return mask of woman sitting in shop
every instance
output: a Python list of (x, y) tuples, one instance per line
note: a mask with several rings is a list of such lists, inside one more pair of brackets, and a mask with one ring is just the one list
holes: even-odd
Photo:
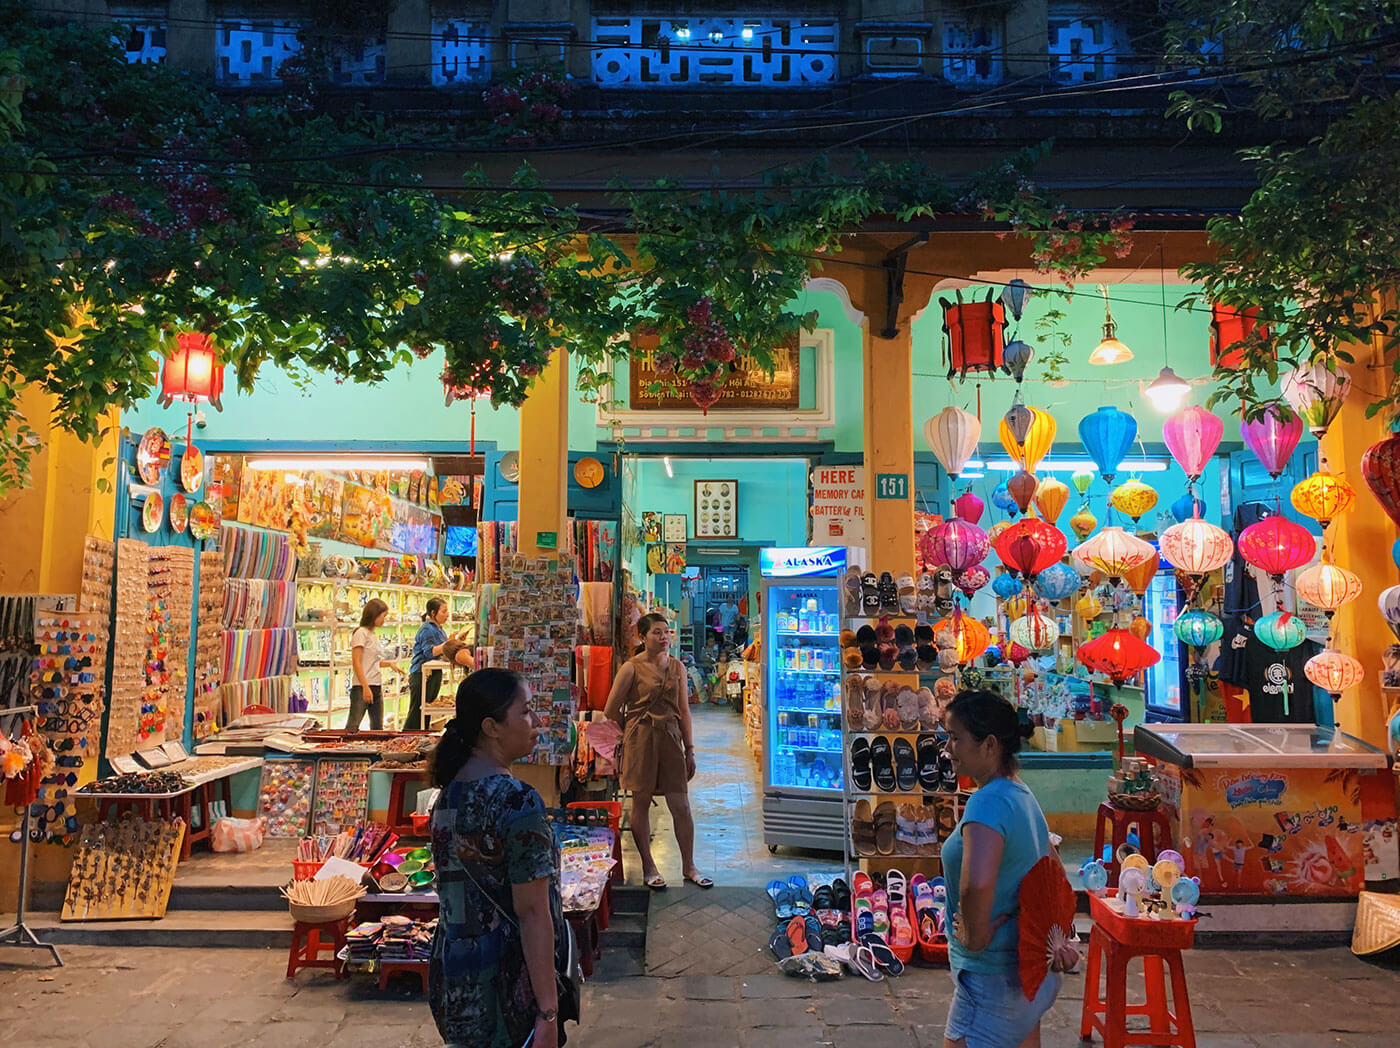
[(540, 793), (511, 775), (510, 765), (533, 751), (541, 722), (531, 708), (530, 688), (515, 672), (489, 667), (466, 677), (456, 691), (456, 716), (448, 724), (431, 762), (433, 783), (442, 790), (431, 816), (432, 849), (437, 872), (440, 913), (431, 953), (429, 1003), (440, 1034), (448, 1045), (478, 1048), (551, 1048), (564, 1043), (556, 971), (565, 959), (555, 955), (567, 948), (560, 893), (560, 855)]
[(1039, 1048), (1040, 1019), (1054, 1002), (1063, 978), (1057, 973), (1048, 974), (1034, 1000), (1025, 1000), (1019, 979), (1017, 910), (1020, 882), (1035, 863), (1052, 851), (1048, 826), (1034, 795), (1017, 777), (1020, 743), (1031, 734), (1020, 722), (1015, 706), (999, 694), (982, 690), (960, 692), (947, 709), (948, 753), (959, 774), (971, 777), (978, 787), (964, 806), (962, 818), (943, 845), (942, 857), (947, 886), (947, 910), (953, 921), (948, 951), (955, 989), (945, 1026), (944, 1048)]
[(641, 617), (637, 631), (643, 642), (637, 654), (622, 666), (606, 701), (605, 716), (619, 725), (623, 735), (620, 786), (632, 792), (631, 828), (643, 868), (644, 883), (654, 890), (664, 890), (668, 885), (656, 866), (650, 847), (649, 813), (653, 795), (664, 795), (671, 814), (685, 879), (705, 889), (714, 884), (694, 864), (694, 823), (689, 804), (687, 784), (696, 771), (691, 718), (686, 695), (685, 674), (681, 661), (669, 655), (671, 631), (665, 616), (652, 614)]
[[(442, 682), (442, 670), (432, 669), (425, 678), (423, 668), (426, 662), (441, 659), (451, 662), (455, 660), (443, 652), (451, 641), (460, 641), (467, 631), (460, 631), (449, 637), (445, 629), (450, 611), (448, 600), (434, 597), (427, 602), (422, 625), (416, 633), (409, 672), (410, 705), (401, 730), (417, 731), (422, 729), (421, 708), (436, 701)], [(466, 652), (466, 661), (458, 664), (473, 668), (470, 653)], [(462, 649), (460, 645), (454, 652)]]
[(384, 625), (388, 614), (388, 606), (382, 599), (374, 598), (365, 603), (359, 625), (352, 635), (352, 668), (354, 684), (350, 687), (349, 706), (346, 731), (358, 731), (367, 710), (369, 717), (371, 730), (381, 730), (383, 723), (382, 670), (386, 668), (394, 672), (403, 672), (399, 665), (382, 657), (382, 647), (376, 631)]

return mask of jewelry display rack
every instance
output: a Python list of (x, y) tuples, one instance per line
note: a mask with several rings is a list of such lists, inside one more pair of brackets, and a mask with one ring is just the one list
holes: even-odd
[[(65, 966), (56, 946), (40, 940), (25, 922), (30, 844), (30, 805), (25, 805), (20, 826), (20, 858), (16, 912), (14, 924), (0, 932), (0, 946), (6, 946), (48, 950), (57, 966)], [(16, 716), (33, 717), (39, 708), (35, 705), (29, 705), (0, 710), (0, 719)]]

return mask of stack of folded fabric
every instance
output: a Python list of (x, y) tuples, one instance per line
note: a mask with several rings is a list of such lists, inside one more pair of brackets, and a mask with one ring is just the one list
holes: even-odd
[(377, 955), (380, 961), (425, 961), (429, 959), (436, 920), (420, 922), (401, 916), (385, 917), (383, 934), (378, 943)]
[(377, 956), (377, 948), (384, 932), (384, 925), (378, 922), (360, 923), (346, 934), (346, 953), (344, 959), (350, 963), (366, 963), (374, 961)]

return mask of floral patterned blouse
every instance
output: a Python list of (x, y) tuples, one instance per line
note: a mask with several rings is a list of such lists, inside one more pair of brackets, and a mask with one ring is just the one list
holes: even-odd
[(560, 854), (542, 799), (535, 789), (505, 773), (470, 781), (455, 780), (442, 791), (431, 818), (432, 846), (437, 873), (440, 912), (430, 965), (430, 1006), (440, 1034), (448, 1045), (469, 1045), (473, 1048), (518, 1048), (533, 1029), (538, 1011), (524, 957), (520, 933), (513, 907), (512, 886), (549, 877), (549, 905), (555, 928), (556, 953), (565, 941), (559, 883)]

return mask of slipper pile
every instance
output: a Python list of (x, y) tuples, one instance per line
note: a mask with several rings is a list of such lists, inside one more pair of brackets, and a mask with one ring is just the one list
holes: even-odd
[(913, 893), (913, 906), (916, 923), (915, 931), (920, 954), (925, 960), (935, 962), (946, 962), (948, 958), (948, 948), (946, 918), (946, 886), (942, 876), (928, 880), (922, 873), (917, 873), (910, 881), (909, 886)]
[[(794, 875), (786, 881), (774, 880), (767, 885), (767, 892), (773, 901), (777, 926), (769, 941), (770, 948), (779, 962), (807, 953), (823, 955), (826, 946), (838, 946), (851, 940), (851, 930), (848, 914), (851, 901), (849, 888), (841, 878), (812, 890), (804, 876)], [(821, 977), (804, 969), (793, 973)]]
[(891, 870), (884, 875), (872, 875), (860, 870), (854, 875), (852, 889), (852, 918), (856, 944), (869, 950), (877, 969), (884, 974), (897, 976), (903, 972), (906, 961), (912, 956), (915, 945), (911, 911), (908, 900), (908, 881), (900, 871)]

